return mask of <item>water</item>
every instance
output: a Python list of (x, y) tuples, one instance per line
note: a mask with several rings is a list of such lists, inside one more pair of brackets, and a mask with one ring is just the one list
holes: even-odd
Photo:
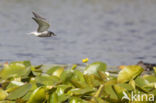
[[(138, 61), (142, 60), (147, 62), (156, 63), (156, 12), (155, 14), (156, 6), (156, 0), (90, 0), (1, 0), (0, 3), (0, 62), (13, 61), (30, 60), (34, 64), (51, 64), (55, 63), (58, 64), (62, 64), (81, 63), (81, 59), (88, 57), (90, 63), (96, 61), (103, 61), (110, 65), (132, 64), (136, 64)], [(47, 18), (51, 25), (50, 29), (58, 35), (52, 38), (40, 38), (30, 35), (25, 34), (36, 29), (37, 27), (36, 23), (31, 19), (32, 16), (31, 11), (35, 11), (46, 18)]]

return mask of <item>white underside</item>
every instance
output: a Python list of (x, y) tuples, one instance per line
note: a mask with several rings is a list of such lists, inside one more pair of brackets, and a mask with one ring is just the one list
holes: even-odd
[(41, 35), (49, 33), (47, 32), (49, 31), (39, 32), (36, 31), (28, 33), (30, 35), (40, 36)]

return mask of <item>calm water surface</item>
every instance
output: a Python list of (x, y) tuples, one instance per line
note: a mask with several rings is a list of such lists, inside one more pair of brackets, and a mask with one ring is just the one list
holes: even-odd
[[(81, 63), (81, 59), (88, 57), (90, 62), (99, 61), (103, 61), (110, 65), (134, 64), (140, 60), (148, 62), (156, 63), (156, 1), (154, 0), (1, 0), (0, 3), (0, 62), (11, 61), (27, 60), (31, 60), (33, 64), (53, 64), (51, 63), (62, 64)], [(50, 29), (58, 35), (52, 38), (40, 38), (25, 34), (36, 29), (37, 27), (36, 23), (31, 19), (32, 16), (31, 11), (35, 11), (46, 18), (47, 18), (51, 25)]]

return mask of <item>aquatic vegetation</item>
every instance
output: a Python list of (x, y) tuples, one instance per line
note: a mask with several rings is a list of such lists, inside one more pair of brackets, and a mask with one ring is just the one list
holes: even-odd
[[(102, 62), (95, 62), (90, 64), (86, 64), (86, 67), (82, 67), (77, 65), (70, 66), (58, 65), (47, 67), (43, 65), (39, 65), (37, 66), (31, 65), (30, 61), (20, 61), (18, 62), (5, 63), (0, 70), (0, 103), (138, 103), (136, 102), (153, 103), (156, 98), (156, 67), (153, 68), (153, 74), (143, 74), (144, 70), (143, 68), (137, 65), (123, 66), (122, 65), (122, 69), (117, 72), (113, 72), (107, 71), (108, 69), (107, 65)], [(89, 58), (85, 58), (87, 59), (82, 60), (83, 63), (87, 63)]]

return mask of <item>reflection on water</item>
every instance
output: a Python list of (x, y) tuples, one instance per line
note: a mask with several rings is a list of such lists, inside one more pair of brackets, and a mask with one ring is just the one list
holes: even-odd
[[(100, 0), (35, 0), (0, 0), (0, 5), (0, 62), (19, 60), (31, 60), (33, 64), (38, 64), (43, 63), (47, 64), (56, 63), (81, 63), (81, 59), (88, 57), (91, 62), (99, 60), (103, 61), (111, 65), (130, 64), (134, 64), (140, 60), (148, 62), (155, 62), (156, 60), (155, 52), (156, 50), (155, 46), (156, 42), (156, 14), (155, 12), (156, 8), (155, 4), (156, 4), (155, 0)], [(31, 18), (31, 11), (35, 11), (37, 12), (49, 20), (51, 27), (50, 29), (58, 35), (52, 38), (39, 38), (25, 34), (37, 28), (36, 24)]]

